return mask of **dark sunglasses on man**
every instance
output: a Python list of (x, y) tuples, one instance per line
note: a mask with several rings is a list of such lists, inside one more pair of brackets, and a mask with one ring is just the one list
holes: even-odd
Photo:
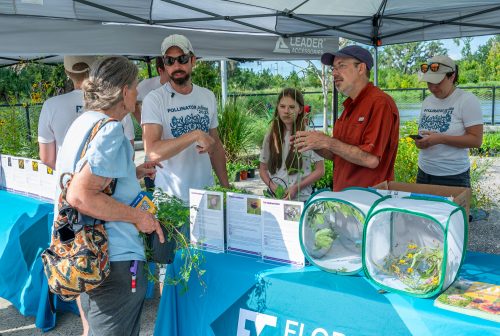
[(437, 62), (433, 62), (433, 63), (426, 64), (428, 63), (421, 64), (420, 69), (422, 73), (425, 73), (429, 71), (430, 70), (431, 72), (435, 72), (439, 71), (440, 67), (443, 66), (448, 68), (452, 70), (450, 71), (453, 72), (454, 70), (453, 68), (445, 64)]
[(189, 55), (184, 54), (177, 57), (165, 56), (164, 57), (163, 56), (165, 65), (170, 66), (174, 65), (175, 61), (176, 61), (180, 64), (186, 64), (190, 61), (188, 60), (192, 57)]

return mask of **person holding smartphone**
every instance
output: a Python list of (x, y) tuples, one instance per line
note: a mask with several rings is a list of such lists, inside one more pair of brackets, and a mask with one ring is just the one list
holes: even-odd
[(470, 187), (470, 163), (467, 149), (481, 146), (483, 134), (483, 120), (479, 100), (472, 93), (464, 91), (456, 87), (458, 80), (458, 67), (452, 59), (444, 55), (431, 57), (427, 63), (421, 64), (419, 72), (419, 80), (426, 82), (431, 93), (423, 102), (419, 122), (419, 134), (422, 138), (414, 137), (416, 146), (420, 149), (418, 164), (417, 183), (453, 186)]

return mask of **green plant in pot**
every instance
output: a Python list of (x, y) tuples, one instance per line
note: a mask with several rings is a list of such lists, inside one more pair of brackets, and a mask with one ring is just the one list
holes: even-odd
[[(145, 250), (148, 260), (154, 255), (160, 253), (151, 249), (151, 247), (158, 249), (173, 249), (173, 253), (181, 252), (181, 265), (177, 274), (172, 277), (166, 277), (166, 283), (170, 285), (181, 285), (183, 293), (188, 289), (187, 285), (192, 272), (195, 272), (199, 282), (202, 287), (206, 286), (201, 276), (206, 272), (201, 267), (204, 261), (203, 256), (200, 251), (192, 247), (189, 240), (189, 228), (190, 208), (180, 199), (174, 196), (169, 195), (159, 188), (156, 188), (153, 194), (153, 202), (157, 208), (156, 216), (162, 227), (166, 242), (163, 244), (149, 244), (149, 249)], [(155, 233), (152, 237), (158, 237)]]

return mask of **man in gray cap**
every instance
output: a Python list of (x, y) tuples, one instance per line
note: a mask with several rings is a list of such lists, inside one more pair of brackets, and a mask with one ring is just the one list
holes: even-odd
[(169, 80), (166, 84), (159, 88), (150, 92), (145, 98), (142, 105), (141, 123), (143, 128), (143, 137), (146, 154), (149, 160), (162, 161), (163, 168), (157, 169), (155, 184), (166, 192), (181, 198), (187, 205), (189, 202), (189, 188), (196, 188), (200, 189), (214, 184), (212, 172), (212, 167), (223, 187), (229, 187), (227, 176), (225, 152), (218, 135), (217, 103), (213, 92), (192, 83), (191, 75), (196, 59), (193, 48), (189, 40), (184, 35), (170, 35), (163, 40), (161, 50)]
[(343, 102), (344, 110), (335, 124), (332, 137), (316, 131), (310, 131), (298, 132), (292, 139), (293, 145), (301, 152), (312, 149), (325, 158), (334, 161), (333, 191), (338, 191), (352, 186), (367, 187), (372, 186), (384, 181), (394, 179), (394, 167), (397, 151), (399, 132), (399, 113), (394, 101), (391, 97), (376, 87), (369, 81), (370, 71), (373, 65), (373, 59), (371, 55), (366, 49), (355, 45), (346, 47), (335, 53), (324, 53), (321, 58), (322, 63), (332, 67), (335, 87), (342, 93), (349, 97)]
[(480, 147), (482, 143), (483, 131), (483, 119), (479, 100), (471, 93), (460, 89), (455, 86), (458, 80), (458, 67), (452, 59), (444, 55), (431, 57), (426, 63), (420, 65), (419, 80), (426, 82), (429, 90), (432, 94), (425, 99), (422, 106), (419, 124), (419, 135), (415, 140), (416, 146), (420, 149), (418, 165), (417, 183), (470, 187), (470, 173), (469, 148)]
[[(74, 90), (68, 93), (49, 98), (43, 103), (38, 125), (38, 131), (39, 153), (41, 161), (46, 165), (54, 169), (57, 155), (69, 128), (75, 119), (83, 113), (83, 94), (81, 87), (84, 80), (88, 77), (91, 64), (98, 58), (94, 56), (78, 56), (68, 55), (64, 57), (64, 66), (65, 72), (73, 84)], [(133, 143), (134, 137), (134, 133), (133, 124), (130, 116), (126, 116), (122, 121), (125, 133), (128, 139)]]

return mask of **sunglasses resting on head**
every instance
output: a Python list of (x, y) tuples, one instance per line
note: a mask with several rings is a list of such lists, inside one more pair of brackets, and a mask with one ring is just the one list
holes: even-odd
[(165, 66), (166, 65), (169, 66), (175, 65), (174, 64), (176, 60), (179, 64), (187, 64), (191, 56), (189, 55), (184, 54), (177, 57), (165, 56), (163, 57)]
[(445, 64), (437, 62), (433, 62), (433, 63), (426, 64), (428, 63), (421, 64), (420, 69), (422, 73), (426, 73), (430, 70), (431, 72), (435, 72), (439, 71), (440, 67), (443, 66), (452, 70), (449, 72), (453, 72), (454, 70), (453, 68)]

